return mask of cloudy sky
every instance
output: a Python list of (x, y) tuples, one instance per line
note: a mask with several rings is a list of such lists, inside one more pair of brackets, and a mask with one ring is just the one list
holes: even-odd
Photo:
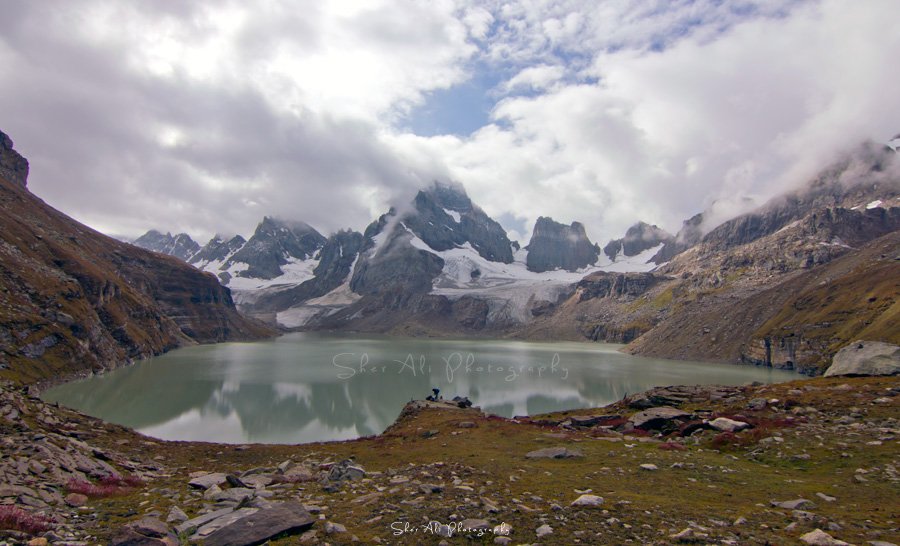
[(525, 241), (538, 215), (584, 222), (592, 239), (604, 243), (641, 218), (675, 232), (682, 220), (716, 203), (723, 215), (748, 196), (760, 201), (807, 178), (842, 150), (865, 139), (886, 141), (900, 130), (900, 84), (895, 67), (900, 50), (900, 6), (896, 0), (572, 0), (423, 0), (247, 1), (0, 0), (0, 127), (31, 162), (30, 189), (55, 207), (104, 232), (133, 237), (151, 228), (188, 232), (203, 242), (215, 232), (249, 234), (264, 214), (306, 221), (326, 233), (345, 227), (360, 229), (391, 204), (409, 200), (417, 188), (436, 180), (454, 179), (516, 239)]

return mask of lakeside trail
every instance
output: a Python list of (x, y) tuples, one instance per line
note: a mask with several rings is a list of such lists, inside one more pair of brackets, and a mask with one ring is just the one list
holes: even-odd
[(900, 378), (882, 378), (814, 378), (779, 384), (738, 387), (691, 387), (655, 389), (604, 408), (514, 419), (483, 415), (477, 408), (459, 409), (446, 404), (411, 402), (384, 434), (352, 441), (297, 445), (236, 445), (161, 441), (28, 396), (25, 390), (5, 383), (0, 392), (0, 530), (0, 544), (188, 544), (202, 538), (205, 544), (352, 544), (892, 544), (900, 543), (900, 458), (897, 441), (900, 424)]

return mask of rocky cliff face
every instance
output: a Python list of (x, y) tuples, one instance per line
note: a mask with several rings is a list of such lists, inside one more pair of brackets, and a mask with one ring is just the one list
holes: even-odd
[(583, 225), (578, 222), (574, 222), (569, 226), (556, 222), (549, 217), (540, 217), (536, 222), (530, 242), (527, 247), (528, 253), (526, 261), (528, 269), (535, 272), (543, 272), (558, 269), (564, 269), (568, 271), (574, 271), (596, 262), (599, 254), (598, 249), (588, 238)]
[(247, 268), (238, 272), (237, 276), (264, 279), (272, 279), (283, 274), (281, 267), (291, 260), (306, 260), (311, 258), (325, 245), (326, 238), (309, 225), (302, 222), (289, 222), (265, 217), (247, 243), (229, 259), (225, 266), (227, 268), (234, 264), (241, 263), (247, 264)]
[(624, 237), (620, 239), (612, 240), (603, 248), (604, 254), (612, 260), (615, 260), (620, 254), (624, 256), (634, 256), (644, 251), (655, 247), (661, 244), (670, 244), (675, 242), (674, 237), (664, 230), (654, 225), (650, 225), (644, 222), (639, 222), (628, 229)]
[(168, 232), (164, 234), (156, 230), (151, 230), (135, 240), (133, 244), (145, 249), (176, 257), (184, 261), (188, 261), (200, 250), (200, 246), (187, 233), (181, 233), (174, 235)]
[(657, 264), (661, 264), (669, 261), (675, 256), (699, 243), (703, 236), (702, 227), (704, 216), (701, 212), (684, 221), (681, 228), (673, 239), (665, 241), (664, 245), (651, 261)]
[[(384, 216), (375, 224), (384, 223), (383, 231), (378, 233), (383, 239), (369, 245), (367, 252), (361, 255), (350, 281), (350, 287), (354, 292), (364, 295), (374, 295), (392, 292), (399, 290), (411, 293), (425, 293), (432, 289), (432, 280), (441, 273), (444, 262), (438, 255), (415, 247), (411, 243), (414, 235), (397, 220), (388, 225)], [(365, 231), (370, 233), (372, 226)]]
[(228, 292), (212, 276), (199, 271), (177, 259), (153, 253), (104, 236), (62, 214), (35, 197), (21, 185), (0, 177), (0, 362), (0, 377), (23, 383), (51, 379), (81, 371), (110, 368), (132, 359), (155, 355), (186, 343), (246, 339), (272, 334), (268, 328), (239, 316)]
[(27, 179), (29, 171), (29, 166), (28, 161), (13, 148), (13, 141), (4, 133), (0, 130), (0, 177), (23, 188), (27, 186)]

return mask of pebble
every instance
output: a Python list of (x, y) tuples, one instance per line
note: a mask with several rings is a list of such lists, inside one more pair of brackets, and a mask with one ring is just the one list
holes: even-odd
[(640, 469), (647, 471), (654, 471), (658, 470), (658, 469), (657, 465), (650, 463), (645, 463), (640, 465)]

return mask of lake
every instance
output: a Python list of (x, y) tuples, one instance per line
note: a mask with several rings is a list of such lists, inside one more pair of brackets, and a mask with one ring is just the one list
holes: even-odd
[(742, 384), (753, 381), (780, 382), (799, 378), (793, 373), (758, 367), (643, 358), (617, 352), (621, 345), (571, 342), (529, 342), (505, 340), (447, 340), (333, 336), (296, 332), (270, 341), (192, 346), (100, 375), (58, 386), (43, 393), (44, 400), (59, 403), (160, 439), (247, 443), (297, 443), (347, 439), (382, 433), (396, 418), (407, 401), (424, 398), (438, 387), (443, 397), (466, 396), (485, 411), (507, 417), (569, 409), (601, 406), (655, 386), (690, 384)]

